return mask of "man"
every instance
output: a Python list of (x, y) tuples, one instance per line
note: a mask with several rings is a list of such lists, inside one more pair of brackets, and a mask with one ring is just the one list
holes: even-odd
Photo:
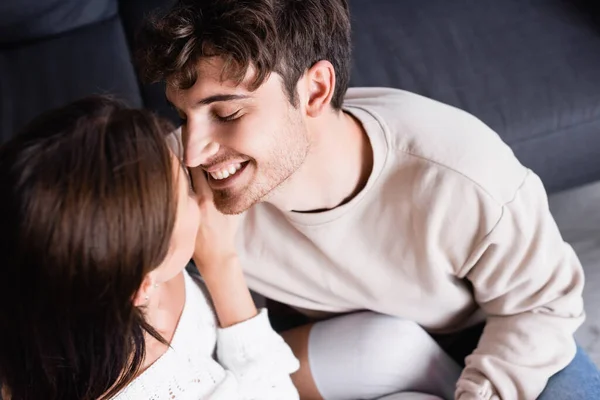
[(179, 1), (168, 14), (147, 27), (141, 53), (142, 70), (150, 81), (167, 81), (166, 96), (181, 115), (186, 165), (205, 169), (218, 208), (225, 214), (244, 213), (240, 247), (250, 287), (270, 298), (292, 306), (312, 316), (333, 315), (367, 309), (417, 322), (433, 334), (462, 331), (486, 323), (476, 348), (468, 357), (456, 390), (457, 399), (535, 399), (542, 391), (545, 399), (567, 398), (565, 394), (577, 389), (588, 398), (599, 398), (597, 371), (577, 348), (572, 335), (585, 318), (582, 299), (583, 271), (574, 251), (563, 241), (548, 209), (546, 193), (538, 177), (519, 163), (509, 148), (484, 124), (465, 112), (413, 94), (391, 89), (348, 89), (350, 61), (350, 32), (348, 8), (344, 0), (305, 0)]

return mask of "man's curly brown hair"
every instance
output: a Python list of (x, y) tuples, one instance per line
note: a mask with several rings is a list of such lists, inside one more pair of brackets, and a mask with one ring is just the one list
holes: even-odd
[(142, 78), (148, 82), (164, 81), (183, 89), (191, 88), (197, 80), (197, 64), (200, 59), (214, 56), (222, 58), (225, 62), (221, 78), (234, 80), (239, 85), (252, 65), (256, 72), (250, 85), (250, 90), (257, 89), (273, 71), (282, 77), (284, 88), (291, 104), (297, 106), (296, 84), (303, 74), (318, 61), (327, 60), (333, 64), (336, 76), (336, 84), (331, 103), (334, 109), (340, 109), (349, 83), (351, 56), (349, 11), (346, 0), (178, 0), (168, 12), (155, 15), (147, 20), (139, 35), (136, 59)]

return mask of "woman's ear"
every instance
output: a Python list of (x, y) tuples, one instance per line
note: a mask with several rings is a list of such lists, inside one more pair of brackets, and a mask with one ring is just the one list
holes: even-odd
[(149, 301), (153, 291), (156, 286), (156, 280), (153, 271), (145, 275), (140, 287), (134, 296), (133, 301), (134, 306), (139, 307), (147, 305)]
[(335, 71), (333, 65), (328, 61), (323, 60), (316, 63), (306, 72), (305, 77), (306, 91), (307, 95), (306, 100), (306, 111), (309, 116), (314, 117), (319, 116), (330, 103), (335, 90)]

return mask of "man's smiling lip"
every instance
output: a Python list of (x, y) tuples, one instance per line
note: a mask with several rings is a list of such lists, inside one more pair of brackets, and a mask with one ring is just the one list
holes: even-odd
[(215, 179), (210, 173), (206, 173), (209, 185), (213, 190), (222, 190), (234, 186), (240, 182), (244, 182), (244, 179), (247, 183), (248, 177), (246, 176), (248, 173), (247, 169), (250, 164), (249, 162), (245, 162), (238, 171), (234, 174), (226, 178), (220, 179)]
[(202, 169), (208, 173), (214, 173), (222, 170), (231, 165), (239, 164), (243, 164), (247, 162), (249, 160), (241, 159), (231, 159), (231, 160), (208, 166), (201, 166)]

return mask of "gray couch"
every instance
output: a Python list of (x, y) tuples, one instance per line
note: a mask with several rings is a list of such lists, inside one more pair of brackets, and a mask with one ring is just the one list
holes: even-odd
[(521, 161), (539, 174), (550, 191), (565, 189), (600, 179), (600, 21), (593, 20), (599, 9), (594, 3), (570, 0), (454, 0), (395, 0), (361, 1), (349, 1), (353, 8), (355, 59), (353, 84), (397, 87), (423, 94), (471, 112), (496, 130), (513, 149)]
[(455, 0), (396, 0), (350, 1), (353, 13), (354, 57), (355, 62), (352, 80), (353, 85), (397, 87), (422, 94), (469, 111), (495, 129), (511, 147), (521, 161), (540, 175), (551, 195), (551, 209), (566, 240), (572, 244), (583, 262), (587, 278), (585, 293), (588, 318), (576, 337), (600, 366), (600, 182), (600, 154), (600, 2), (565, 0)]
[[(514, 150), (522, 162), (536, 171), (551, 192), (574, 187), (600, 179), (600, 8), (595, 0), (349, 0), (353, 18), (354, 63), (351, 84), (357, 86), (390, 86), (420, 93), (469, 111), (494, 128)], [(167, 108), (160, 87), (140, 86), (129, 60), (134, 33), (145, 13), (171, 0), (3, 0), (0, 4), (0, 142), (10, 136), (29, 119), (41, 111), (93, 92), (113, 92), (130, 101), (132, 105), (144, 105), (174, 118)]]
[[(578, 336), (600, 364), (600, 312), (594, 312), (599, 299), (595, 293), (600, 287), (600, 191), (598, 186), (582, 189), (578, 187), (600, 180), (600, 12), (595, 0), (349, 0), (353, 18), (354, 62), (351, 84), (357, 86), (390, 86), (416, 92), (467, 110), (494, 128), (512, 148), (521, 161), (540, 175), (550, 193), (578, 188), (552, 197), (552, 208), (567, 239), (573, 242), (586, 266), (589, 281), (586, 294), (591, 317)], [(132, 39), (142, 17), (149, 9), (170, 3), (166, 0), (3, 0), (0, 4), (0, 141), (7, 139), (30, 118), (42, 111), (90, 93), (113, 92), (137, 106), (143, 105), (171, 117), (175, 117), (166, 106), (161, 86), (140, 86), (130, 62)]]

